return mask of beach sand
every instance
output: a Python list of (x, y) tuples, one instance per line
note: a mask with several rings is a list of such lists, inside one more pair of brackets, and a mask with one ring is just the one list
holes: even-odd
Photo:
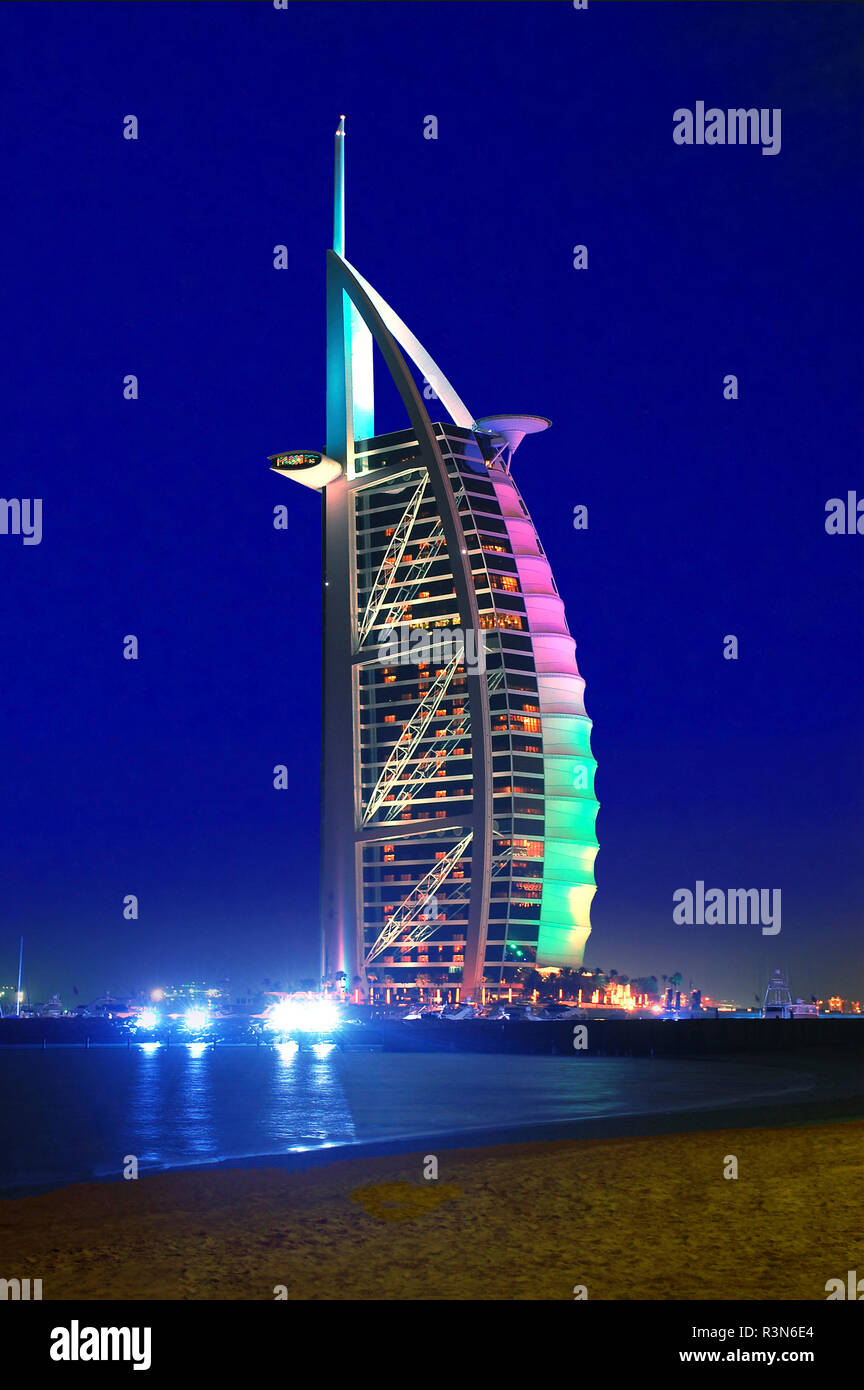
[[(76, 1185), (0, 1204), (0, 1244), (5, 1276), (42, 1278), (44, 1300), (272, 1300), (282, 1288), (291, 1300), (573, 1300), (575, 1286), (584, 1286), (591, 1300), (825, 1300), (825, 1281), (864, 1267), (861, 1220), (864, 1121), (775, 1129), (729, 1129), (625, 1139), (587, 1139), (438, 1152), (438, 1180), (423, 1179), (424, 1154), (359, 1158), (290, 1174), (276, 1167), (168, 1173), (117, 1183)], [(729, 1155), (737, 1158), (738, 1178), (723, 1178)]]

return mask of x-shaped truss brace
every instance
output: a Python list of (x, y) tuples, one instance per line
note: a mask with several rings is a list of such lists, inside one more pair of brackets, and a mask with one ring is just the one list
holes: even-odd
[(428, 475), (424, 473), (396, 526), (378, 570), (361, 620), (358, 625), (358, 647), (362, 647), (374, 626), (389, 588), (407, 547), (415, 521), (427, 487)]
[(408, 720), (400, 738), (393, 747), (370, 796), (363, 814), (363, 825), (368, 824), (397, 782), (401, 772), (412, 757), (430, 724), (435, 717), (447, 693), (457, 669), (465, 657), (457, 651), (432, 683), (429, 690), (421, 699)]
[(379, 954), (393, 944), (404, 931), (411, 930), (411, 944), (416, 945), (428, 938), (438, 927), (438, 921), (422, 921), (428, 900), (436, 895), (438, 889), (464, 853), (472, 838), (473, 830), (469, 830), (423, 877), (384, 926), (376, 941), (367, 954), (364, 964), (368, 966)]

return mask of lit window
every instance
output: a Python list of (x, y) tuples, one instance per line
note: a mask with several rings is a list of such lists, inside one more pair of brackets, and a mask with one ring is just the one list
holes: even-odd
[(540, 719), (527, 716), (513, 715), (513, 721), (515, 725), (521, 726), (524, 732), (540, 732)]

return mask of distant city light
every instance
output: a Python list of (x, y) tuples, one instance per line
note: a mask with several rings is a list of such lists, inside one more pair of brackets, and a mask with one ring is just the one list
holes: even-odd
[(161, 989), (154, 989), (151, 993), (151, 1000), (155, 1002), (161, 1002), (164, 998), (164, 991)]
[(137, 1019), (137, 1026), (143, 1029), (150, 1029), (156, 1026), (159, 1021), (159, 1016), (154, 1010), (146, 1009), (140, 1012)]
[(190, 1031), (198, 1031), (209, 1026), (210, 1021), (209, 1016), (206, 1010), (194, 1007), (187, 1010), (184, 1016), (185, 1027)]

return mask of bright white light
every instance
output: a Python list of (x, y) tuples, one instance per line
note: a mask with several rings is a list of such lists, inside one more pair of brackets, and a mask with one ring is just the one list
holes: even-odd
[(189, 1031), (197, 1031), (209, 1026), (210, 1020), (206, 1010), (198, 1008), (191, 1008), (186, 1011), (184, 1018), (185, 1026)]
[(270, 1008), (266, 1021), (266, 1026), (273, 1031), (290, 1031), (297, 1026), (299, 1018), (299, 1007), (296, 1002), (288, 1000), (281, 1000)]
[(329, 1055), (335, 1048), (336, 1044), (330, 1043), (319, 1042), (314, 1044), (312, 1050), (317, 1057), (323, 1058)]
[(338, 1011), (331, 1001), (323, 1000), (319, 1001), (310, 1001), (303, 1009), (303, 1026), (306, 1031), (314, 1032), (318, 1031), (323, 1032), (330, 1031), (338, 1025), (339, 1019)]
[(139, 1044), (140, 1050), (148, 1054), (151, 1054), (161, 1047), (161, 1043), (157, 1040), (155, 1041), (150, 1041)]
[(271, 1007), (266, 1022), (268, 1028), (277, 1032), (329, 1032), (337, 1026), (339, 1021), (339, 1014), (334, 1004), (326, 1000), (283, 1000)]
[(291, 1040), (287, 1042), (275, 1043), (275, 1049), (283, 1063), (289, 1063), (293, 1061), (298, 1051), (298, 1045), (295, 1041)]
[(186, 1044), (190, 1056), (197, 1058), (203, 1055), (207, 1048), (207, 1044), (202, 1042), (195, 1042)]
[(138, 1027), (144, 1029), (150, 1029), (156, 1026), (159, 1021), (159, 1015), (153, 1010), (145, 1009), (138, 1015), (137, 1022)]

